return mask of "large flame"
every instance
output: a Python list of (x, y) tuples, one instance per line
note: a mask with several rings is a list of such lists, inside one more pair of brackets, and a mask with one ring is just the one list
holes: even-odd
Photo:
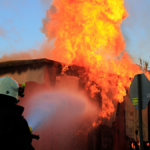
[[(102, 98), (102, 109), (100, 113), (100, 117), (105, 117), (109, 118), (114, 111), (114, 105), (112, 100), (116, 100), (121, 103), (126, 93), (125, 87), (129, 87), (131, 83), (129, 77), (133, 78), (136, 73), (143, 73), (137, 65), (133, 64), (131, 59), (127, 52), (124, 52), (125, 44), (120, 28), (122, 22), (128, 15), (125, 9), (123, 0), (54, 0), (52, 4), (58, 11), (54, 13), (51, 13), (51, 9), (47, 11), (47, 17), (50, 20), (43, 21), (43, 31), (49, 39), (56, 37), (55, 43), (55, 47), (52, 52), (54, 59), (70, 64), (74, 64), (82, 66), (89, 68), (88, 76), (90, 81), (87, 83), (87, 87), (90, 87), (92, 97), (94, 92), (100, 91)], [(112, 75), (110, 76), (108, 73), (116, 74), (120, 76)], [(91, 84), (93, 80), (96, 84)], [(101, 87), (100, 89), (97, 87)]]

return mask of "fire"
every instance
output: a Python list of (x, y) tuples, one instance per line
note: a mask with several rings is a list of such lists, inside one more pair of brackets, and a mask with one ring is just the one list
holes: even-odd
[(100, 120), (97, 122), (93, 122), (92, 126), (94, 127), (92, 128), (99, 126), (97, 125), (101, 124), (102, 121)]
[(96, 122), (93, 122), (93, 125), (91, 126), (95, 127), (96, 126)]
[(131, 146), (134, 150), (135, 148), (135, 146), (133, 142), (131, 145)]
[[(129, 77), (133, 78), (136, 73), (142, 73), (139, 67), (133, 63), (128, 53), (124, 51), (125, 44), (120, 28), (122, 22), (128, 15), (125, 9), (124, 4), (124, 0), (59, 0), (54, 0), (52, 4), (57, 8), (57, 12), (52, 14), (49, 9), (47, 12), (47, 17), (50, 20), (43, 21), (43, 26), (45, 35), (47, 36), (50, 41), (54, 34), (56, 38), (55, 43), (55, 47), (52, 52), (53, 56), (53, 59), (69, 64), (73, 64), (83, 66), (89, 69), (88, 73), (89, 81), (86, 87), (91, 89), (91, 96), (94, 97), (94, 93), (99, 92), (101, 93), (102, 101), (102, 108), (99, 116), (109, 118), (116, 108), (114, 108), (113, 99), (119, 102), (123, 102), (123, 98), (126, 94), (125, 87), (129, 87), (131, 83)], [(108, 75), (111, 73), (113, 75)]]

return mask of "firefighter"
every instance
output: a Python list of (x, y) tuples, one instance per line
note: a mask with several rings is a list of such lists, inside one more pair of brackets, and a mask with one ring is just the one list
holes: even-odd
[(6, 76), (1, 78), (0, 79), (0, 144), (1, 148), (0, 149), (5, 150), (15, 149), (16, 150), (34, 150), (34, 149), (31, 144), (32, 142), (32, 131), (31, 127), (29, 127), (27, 122), (23, 116), (22, 117), (23, 110), (24, 112), (24, 107), (17, 105), (16, 105), (19, 101), (19, 96), (23, 97), (24, 95), (24, 90), (25, 84), (23, 84), (21, 88), (15, 80), (8, 76)]

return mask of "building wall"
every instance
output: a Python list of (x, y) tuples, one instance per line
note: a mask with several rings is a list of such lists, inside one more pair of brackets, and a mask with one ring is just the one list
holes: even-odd
[[(48, 150), (46, 149), (53, 150), (71, 150), (69, 149), (76, 150), (87, 150), (87, 133), (81, 132), (75, 133), (79, 130), (74, 130), (69, 128), (71, 127), (67, 126), (63, 127), (60, 125), (59, 127), (55, 122), (51, 122), (46, 124), (45, 125), (33, 132), (33, 134), (38, 134), (40, 135), (40, 139), (38, 141), (34, 139), (33, 140), (32, 144), (36, 150)], [(30, 115), (30, 111), (32, 108), (31, 101), (31, 97), (35, 95), (41, 91), (50, 90), (51, 92), (51, 88), (48, 87), (46, 83), (39, 84), (39, 83), (32, 81), (28, 82), (26, 82), (25, 92), (25, 96), (22, 98), (20, 98), (20, 103), (18, 104), (25, 107), (25, 109), (23, 115), (26, 119)], [(78, 79), (77, 77), (65, 76), (57, 76), (56, 85), (55, 83), (54, 90), (57, 86), (58, 89), (61, 89), (65, 87), (65, 89), (72, 91), (73, 90), (74, 91), (78, 90)], [(63, 118), (61, 118), (59, 123), (63, 122)], [(63, 133), (63, 137), (61, 136)]]
[(6, 76), (6, 75), (10, 76), (16, 80), (19, 84), (22, 84), (23, 82), (34, 81), (38, 83), (47, 83), (47, 85), (54, 85), (55, 79), (57, 77), (55, 76), (60, 74), (62, 69), (62, 64), (51, 60), (43, 59), (39, 59), (35, 60), (29, 60), (13, 61), (0, 63), (0, 77)]
[(44, 66), (42, 66), (42, 67), (38, 69), (32, 70), (28, 68), (25, 72), (18, 73), (18, 72), (11, 73), (7, 73), (2, 75), (0, 75), (0, 78), (6, 76), (10, 76), (18, 82), (18, 84), (22, 84), (22, 83), (30, 81), (34, 81), (38, 83), (44, 83)]
[[(51, 124), (47, 127), (45, 127), (45, 130), (41, 129), (34, 132), (41, 135), (40, 141), (33, 140), (33, 144), (36, 149), (43, 150), (47, 148), (51, 150), (56, 149), (62, 150), (60, 148), (77, 150), (85, 148), (85, 150), (89, 150), (108, 149), (112, 146), (114, 150), (126, 149), (125, 144), (127, 143), (126, 136), (130, 138), (135, 138), (135, 130), (138, 129), (138, 113), (135, 109), (130, 101), (130, 94), (128, 93), (126, 97), (124, 102), (118, 105), (118, 103), (114, 101), (114, 104), (116, 109), (109, 121), (103, 120), (103, 124), (98, 127), (99, 128), (93, 130), (87, 134), (82, 132), (77, 134), (76, 136), (72, 136), (74, 142), (69, 144), (68, 147), (62, 146), (62, 144), (57, 144), (60, 139), (58, 137), (58, 132), (54, 131), (53, 124)], [(42, 90), (52, 90), (57, 88), (64, 89), (69, 87), (69, 90), (76, 90), (79, 88), (84, 89), (85, 81), (79, 78), (79, 71), (84, 72), (83, 68), (75, 66), (70, 67), (66, 72), (67, 75), (61, 75), (62, 68), (62, 64), (52, 61), (48, 61), (44, 60), (24, 61), (14, 63), (0, 64), (0, 78), (7, 75), (13, 77), (20, 85), (24, 82), (26, 82), (25, 97), (21, 99), (20, 105), (25, 106), (24, 116), (28, 116), (28, 107), (26, 107), (29, 102), (30, 97)], [(148, 107), (142, 111), (143, 121), (143, 135), (144, 141), (148, 141)], [(110, 144), (106, 146), (106, 143)], [(104, 129), (103, 125), (106, 127)]]

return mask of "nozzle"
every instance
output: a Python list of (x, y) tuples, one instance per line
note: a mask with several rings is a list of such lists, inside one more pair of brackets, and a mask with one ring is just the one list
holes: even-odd
[(32, 138), (39, 140), (40, 136), (39, 138), (39, 135), (37, 135), (31, 134)]

